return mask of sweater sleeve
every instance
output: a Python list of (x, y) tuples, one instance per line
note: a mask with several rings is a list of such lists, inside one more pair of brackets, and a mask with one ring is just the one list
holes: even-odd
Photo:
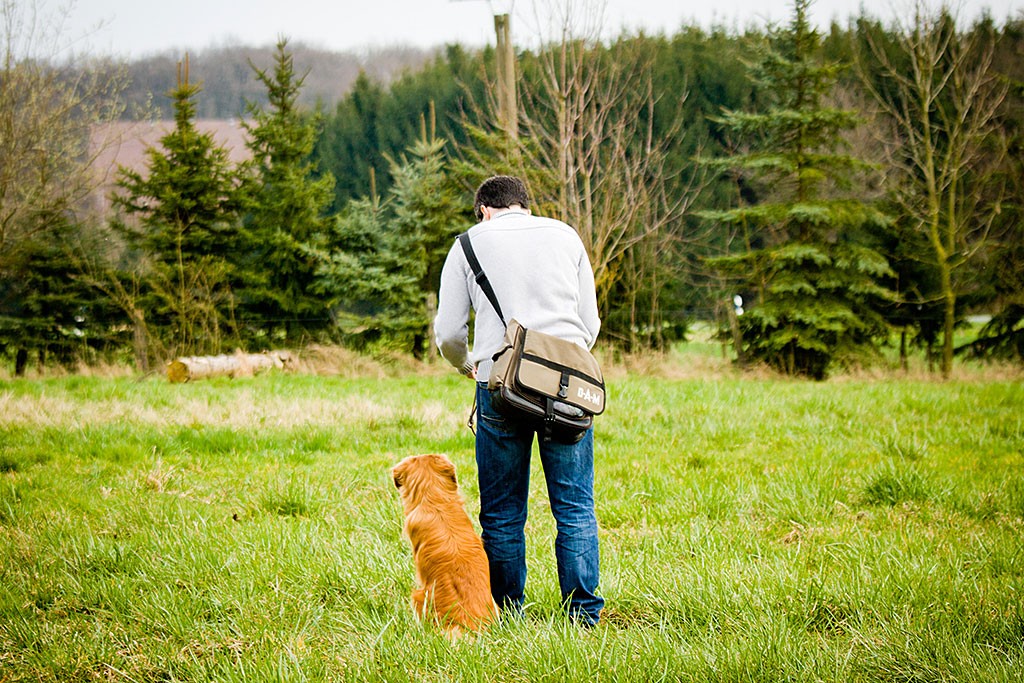
[(469, 357), (468, 340), (468, 327), (471, 304), (465, 273), (468, 265), (462, 252), (457, 243), (449, 252), (442, 270), (440, 282), (437, 313), (434, 323), (436, 344), (442, 356), (463, 374), (471, 375), (474, 369)]
[(597, 303), (595, 281), (592, 267), (586, 251), (582, 250), (578, 271), (580, 297), (579, 302), (579, 311), (580, 318), (590, 335), (587, 345), (588, 349), (593, 347), (601, 328), (601, 323)]

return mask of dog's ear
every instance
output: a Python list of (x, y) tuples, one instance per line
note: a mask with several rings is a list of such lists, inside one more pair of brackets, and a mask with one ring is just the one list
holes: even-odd
[(399, 468), (396, 467), (392, 469), (392, 475), (395, 487), (399, 489), (404, 485), (405, 481), (405, 471), (399, 471)]
[(444, 477), (448, 479), (457, 486), (457, 481), (456, 472), (454, 464), (447, 459), (441, 456), (437, 456), (436, 460), (438, 464), (438, 472)]

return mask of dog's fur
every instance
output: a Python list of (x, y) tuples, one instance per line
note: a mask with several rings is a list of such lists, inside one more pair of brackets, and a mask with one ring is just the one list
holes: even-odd
[(443, 455), (429, 454), (408, 457), (392, 468), (392, 475), (402, 501), (405, 516), (404, 533), (412, 547), (417, 584), (412, 593), (413, 610), (418, 618), (424, 619), (430, 611), (433, 619), (450, 637), (456, 637), (464, 631), (477, 630), (484, 627), (499, 615), (491, 594), (488, 562), (480, 537), (475, 533), (458, 490), (455, 466)]

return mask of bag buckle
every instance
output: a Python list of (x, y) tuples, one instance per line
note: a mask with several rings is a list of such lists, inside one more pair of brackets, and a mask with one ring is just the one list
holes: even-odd
[(557, 394), (559, 398), (565, 399), (568, 397), (569, 373), (565, 370), (563, 370), (560, 377), (559, 384), (559, 388)]

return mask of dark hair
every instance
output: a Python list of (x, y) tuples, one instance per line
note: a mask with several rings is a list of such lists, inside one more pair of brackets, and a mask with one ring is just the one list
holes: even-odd
[(513, 205), (518, 205), (525, 209), (529, 204), (529, 195), (525, 184), (520, 178), (504, 175), (498, 175), (486, 179), (479, 187), (475, 195), (474, 210), (478, 219), (482, 219), (481, 207), (485, 206), (493, 208), (507, 208)]

